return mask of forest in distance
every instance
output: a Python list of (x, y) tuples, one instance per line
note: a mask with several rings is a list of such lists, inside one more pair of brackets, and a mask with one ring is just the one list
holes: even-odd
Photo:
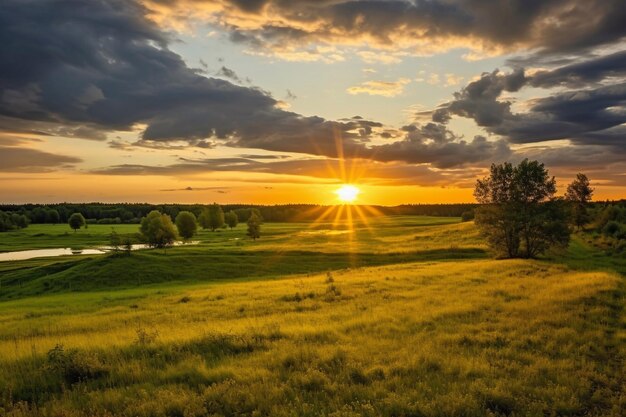
[[(209, 204), (159, 204), (137, 203), (93, 203), (21, 204), (0, 204), (0, 210), (8, 214), (17, 214), (26, 216), (29, 223), (46, 224), (66, 223), (72, 213), (81, 213), (88, 223), (110, 224), (137, 223), (152, 210), (157, 210), (169, 215), (173, 218), (181, 211), (190, 211), (198, 217), (202, 211)], [(266, 205), (236, 204), (222, 204), (223, 212), (233, 211), (238, 214), (240, 221), (244, 221), (249, 217), (251, 208), (257, 209), (265, 222), (292, 222), (311, 221), (317, 219), (321, 211), (325, 210), (330, 206), (309, 204), (288, 204)], [(415, 215), (453, 217), (460, 217), (465, 212), (471, 211), (477, 204), (471, 203), (459, 204), (409, 204), (394, 206), (383, 206), (375, 205), (369, 206), (368, 215)]]

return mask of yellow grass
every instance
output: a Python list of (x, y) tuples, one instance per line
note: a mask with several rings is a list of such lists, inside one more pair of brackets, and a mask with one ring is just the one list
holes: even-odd
[[(611, 330), (617, 319), (609, 304), (623, 280), (611, 272), (578, 272), (561, 265), (535, 261), (481, 261), (414, 263), (338, 271), (327, 274), (293, 276), (284, 279), (143, 290), (46, 296), (0, 304), (0, 384), (8, 391), (3, 400), (6, 415), (160, 415), (167, 416), (236, 415), (577, 415), (620, 415), (625, 406), (621, 364), (614, 361), (621, 349)], [(81, 352), (106, 370), (106, 375), (70, 385), (47, 367), (46, 353), (58, 344)], [(48, 392), (30, 393), (33, 384)]]

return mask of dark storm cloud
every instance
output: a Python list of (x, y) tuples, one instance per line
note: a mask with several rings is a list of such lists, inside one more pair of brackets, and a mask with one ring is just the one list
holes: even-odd
[[(432, 163), (435, 167), (446, 168), (501, 159), (511, 153), (506, 143), (478, 136), (470, 141), (449, 133), (444, 126), (453, 114), (474, 119), (491, 133), (499, 134), (517, 143), (569, 135), (582, 140), (612, 141), (598, 131), (618, 125), (622, 121), (623, 85), (599, 86), (593, 91), (560, 93), (550, 98), (536, 100), (527, 114), (512, 114), (510, 102), (499, 100), (503, 92), (515, 92), (527, 84), (540, 86), (571, 85), (618, 76), (622, 73), (611, 68), (624, 62), (620, 54), (596, 62), (528, 76), (520, 69), (508, 74), (493, 72), (470, 84), (455, 96), (453, 101), (433, 113), (434, 123), (409, 127), (394, 134), (377, 122), (356, 118), (333, 121), (314, 116), (307, 117), (278, 108), (278, 101), (260, 89), (238, 86), (226, 80), (207, 77), (188, 67), (182, 58), (168, 49), (169, 36), (145, 17), (147, 10), (136, 2), (120, 0), (5, 0), (0, 10), (0, 129), (4, 132), (26, 130), (32, 133), (105, 139), (105, 131), (133, 129), (138, 123), (147, 125), (136, 145), (112, 140), (110, 146), (125, 150), (137, 145), (163, 149), (173, 149), (191, 146), (206, 148), (214, 144), (334, 157), (362, 158), (413, 163)], [(543, 49), (603, 44), (623, 36), (610, 24), (603, 29), (589, 26), (581, 14), (594, 4), (595, 22), (614, 19), (620, 12), (613, 1), (580, 3), (527, 1), (486, 5), (477, 1), (442, 2), (432, 1), (401, 2), (383, 1), (257, 2), (249, 7), (245, 2), (231, 3), (240, 13), (253, 14), (280, 6), (288, 18), (333, 32), (335, 37), (364, 34), (382, 43), (393, 43), (392, 25), (410, 34), (441, 40), (459, 36), (499, 45), (528, 44)], [(261, 38), (251, 31), (233, 28), (235, 34), (275, 42), (321, 35), (301, 28), (263, 26)], [(580, 23), (578, 30), (560, 33), (547, 22), (565, 12), (569, 12), (562, 22), (565, 27)], [(379, 134), (400, 139), (386, 144), (373, 144), (372, 138)], [(123, 166), (128, 173), (143, 173), (144, 166)], [(579, 116), (584, 109), (591, 114), (586, 120)], [(542, 44), (538, 43), (537, 33), (544, 33)], [(548, 25), (530, 30), (526, 25)], [(183, 162), (179, 168), (184, 172), (188, 164)], [(245, 162), (253, 171), (258, 166)], [(226, 167), (213, 164), (218, 171)]]
[(388, 46), (400, 41), (419, 50), (432, 50), (433, 46), (442, 47), (462, 46), (506, 49), (511, 50), (523, 48), (535, 49), (542, 53), (577, 51), (613, 42), (626, 36), (626, 10), (622, 0), (515, 0), (501, 1), (465, 0), (323, 0), (319, 1), (301, 0), (258, 0), (249, 2), (238, 0), (145, 0), (149, 4), (170, 5), (169, 15), (195, 17), (193, 10), (210, 7), (211, 20), (230, 32), (231, 41), (246, 43), (256, 48), (276, 50), (291, 46), (302, 49), (317, 43), (340, 44), (367, 43), (371, 46)]
[[(463, 164), (462, 152), (474, 151), (470, 143), (447, 144), (446, 149), (456, 155), (443, 155), (444, 149), (433, 150), (426, 143), (416, 148), (414, 139), (406, 138), (394, 148), (366, 146), (375, 130), (384, 127), (379, 123), (359, 118), (332, 121), (314, 116), (308, 117), (277, 108), (278, 101), (260, 89), (238, 86), (228, 81), (204, 76), (186, 66), (181, 57), (167, 49), (168, 37), (145, 18), (146, 9), (130, 1), (106, 0), (87, 2), (76, 0), (6, 0), (0, 10), (0, 109), (4, 131), (45, 126), (32, 133), (105, 139), (106, 130), (130, 130), (137, 124), (146, 124), (140, 141), (131, 145), (165, 149), (178, 149), (188, 145), (207, 148), (218, 142), (229, 146), (337, 157), (342, 154), (347, 157), (379, 157), (383, 160), (423, 161), (447, 166), (454, 161)], [(110, 147), (127, 150), (131, 144), (110, 140)], [(481, 151), (490, 152), (490, 145), (478, 141)], [(221, 76), (237, 77), (224, 66)], [(473, 152), (467, 152), (469, 162), (477, 159)]]
[(484, 136), (475, 136), (470, 142), (457, 137), (442, 124), (429, 123), (422, 126), (412, 125), (402, 128), (407, 132), (404, 140), (373, 147), (376, 159), (382, 161), (400, 161), (417, 164), (422, 163), (429, 163), (438, 168), (448, 168), (470, 164), (502, 160), (509, 156), (511, 152), (505, 141), (488, 141)]
[[(567, 139), (578, 145), (605, 145), (622, 154), (626, 152), (626, 142), (622, 126), (626, 121), (626, 55), (620, 52), (604, 56), (599, 56), (550, 70), (543, 70), (527, 76), (522, 68), (508, 74), (498, 72), (486, 73), (454, 95), (454, 99), (431, 113), (433, 121), (446, 120), (452, 115), (470, 118), (490, 133), (499, 135), (514, 143), (525, 143)], [(577, 86), (577, 89), (563, 90), (546, 97), (537, 98), (526, 102), (526, 111), (518, 113), (511, 112), (511, 102), (501, 99), (504, 92), (514, 92), (525, 86), (540, 87)]]
[[(144, 17), (146, 10), (133, 2), (116, 0), (86, 2), (77, 0), (55, 0), (39, 1), (7, 0), (0, 9), (0, 95), (0, 116), (21, 126), (26, 122), (57, 124), (59, 134), (80, 135), (71, 131), (73, 125), (88, 125), (104, 130), (130, 130), (137, 122), (148, 125), (141, 137), (148, 143), (184, 140), (196, 146), (210, 145), (206, 138), (216, 138), (235, 146), (257, 147), (263, 149), (302, 152), (332, 156), (336, 155), (336, 137), (340, 137), (347, 149), (357, 150), (361, 148), (359, 129), (367, 131), (371, 126), (367, 121), (333, 122), (317, 117), (306, 117), (276, 108), (277, 101), (261, 90), (237, 86), (225, 80), (204, 77), (188, 67), (179, 56), (167, 49), (168, 38)], [(8, 131), (14, 126), (2, 126)]]
[(106, 139), (106, 132), (99, 128), (92, 126), (77, 124), (62, 124), (44, 121), (37, 121), (1, 116), (0, 114), (0, 132), (5, 132), (43, 136), (59, 136), (73, 138), (95, 140), (101, 141)]
[[(616, 127), (626, 122), (626, 83), (591, 89), (568, 91), (556, 94), (552, 96), (535, 100), (527, 113), (512, 115), (499, 125), (492, 128), (494, 133), (508, 137), (512, 142), (523, 143), (562, 139), (570, 139), (575, 142), (586, 143), (595, 135), (602, 135), (602, 131)], [(626, 151), (626, 140), (615, 142), (614, 146), (619, 147)]]
[(530, 80), (531, 86), (547, 88), (558, 86), (566, 86), (572, 88), (577, 88), (584, 87), (591, 83), (599, 82), (608, 77), (622, 77), (626, 76), (626, 51), (621, 51), (615, 53), (590, 59), (580, 62), (574, 63), (551, 70), (540, 71), (534, 74)]
[(486, 73), (478, 80), (472, 82), (459, 92), (454, 94), (454, 100), (444, 108), (436, 110), (433, 114), (433, 121), (450, 119), (446, 112), (460, 116), (474, 119), (477, 124), (484, 127), (498, 125), (506, 118), (510, 116), (510, 102), (497, 100), (504, 91), (514, 92), (523, 86), (526, 81), (522, 70), (517, 70), (510, 74), (502, 74), (497, 69), (491, 73)]
[(56, 170), (62, 167), (69, 167), (73, 164), (83, 161), (75, 157), (53, 154), (33, 149), (9, 146), (11, 147), (0, 146), (0, 172), (46, 172)]

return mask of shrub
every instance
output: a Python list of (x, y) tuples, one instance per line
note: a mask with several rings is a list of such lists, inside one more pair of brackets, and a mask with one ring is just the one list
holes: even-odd
[(473, 210), (469, 210), (464, 212), (463, 212), (461, 216), (461, 220), (464, 222), (470, 221), (474, 220), (474, 212)]
[(621, 225), (617, 221), (611, 220), (612, 221), (608, 221), (602, 229), (603, 234), (610, 236), (614, 236), (618, 234), (621, 230)]
[(47, 369), (62, 376), (66, 383), (73, 384), (102, 377), (108, 375), (109, 371), (102, 363), (97, 356), (78, 351), (77, 349), (65, 350), (62, 344), (58, 344), (47, 353)]

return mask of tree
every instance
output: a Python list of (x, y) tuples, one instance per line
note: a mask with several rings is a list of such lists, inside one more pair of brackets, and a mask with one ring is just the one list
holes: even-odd
[(591, 220), (587, 210), (587, 205), (591, 200), (594, 190), (590, 185), (590, 182), (586, 174), (578, 173), (575, 180), (569, 184), (564, 198), (571, 203), (572, 217), (572, 221), (579, 230)]
[(196, 218), (194, 214), (188, 211), (180, 211), (176, 217), (175, 222), (179, 234), (184, 240), (188, 240), (194, 236), (197, 230), (197, 223)]
[(25, 228), (28, 226), (29, 222), (29, 218), (26, 216), (22, 214), (15, 213), (11, 213), (11, 220), (15, 227), (19, 229)]
[(200, 214), (197, 219), (200, 225), (203, 229), (208, 229), (210, 226), (210, 221), (209, 216), (210, 218), (209, 210), (205, 207)]
[(213, 231), (224, 226), (224, 213), (222, 209), (218, 204), (215, 203), (204, 209), (199, 218), (200, 223), (204, 230), (205, 229), (209, 228)]
[(569, 242), (569, 230), (567, 226), (567, 213), (563, 201), (555, 198), (556, 184), (554, 177), (550, 177), (543, 164), (525, 159), (517, 166), (507, 163), (491, 166), (490, 175), (482, 180), (478, 180), (474, 194), (478, 201), (482, 206), (476, 209), (476, 223), (492, 248), (507, 257), (517, 257), (532, 258), (546, 251), (550, 246), (565, 245)]
[(37, 207), (31, 212), (30, 216), (33, 224), (34, 223), (41, 224), (46, 222), (46, 211), (43, 207)]
[(14, 213), (11, 214), (0, 211), (0, 232), (4, 232), (12, 230), (18, 227), (15, 222), (13, 218)]
[(256, 213), (252, 212), (247, 222), (247, 236), (251, 237), (254, 241), (255, 240), (260, 237), (261, 224), (262, 224), (260, 217)]
[(55, 224), (59, 223), (60, 219), (60, 215), (58, 211), (54, 209), (50, 209), (46, 211), (46, 222), (48, 223)]
[(69, 218), (68, 223), (71, 228), (74, 229), (75, 234), (77, 230), (86, 225), (86, 223), (85, 219), (81, 213), (73, 213)]
[(174, 242), (176, 238), (176, 231), (170, 217), (168, 215), (160, 213), (158, 210), (152, 210), (147, 216), (142, 218), (141, 222), (140, 231), (146, 240), (149, 246), (159, 248), (164, 248)]
[(238, 225), (238, 218), (237, 214), (233, 211), (232, 210), (224, 214), (224, 219), (229, 228), (232, 229)]

